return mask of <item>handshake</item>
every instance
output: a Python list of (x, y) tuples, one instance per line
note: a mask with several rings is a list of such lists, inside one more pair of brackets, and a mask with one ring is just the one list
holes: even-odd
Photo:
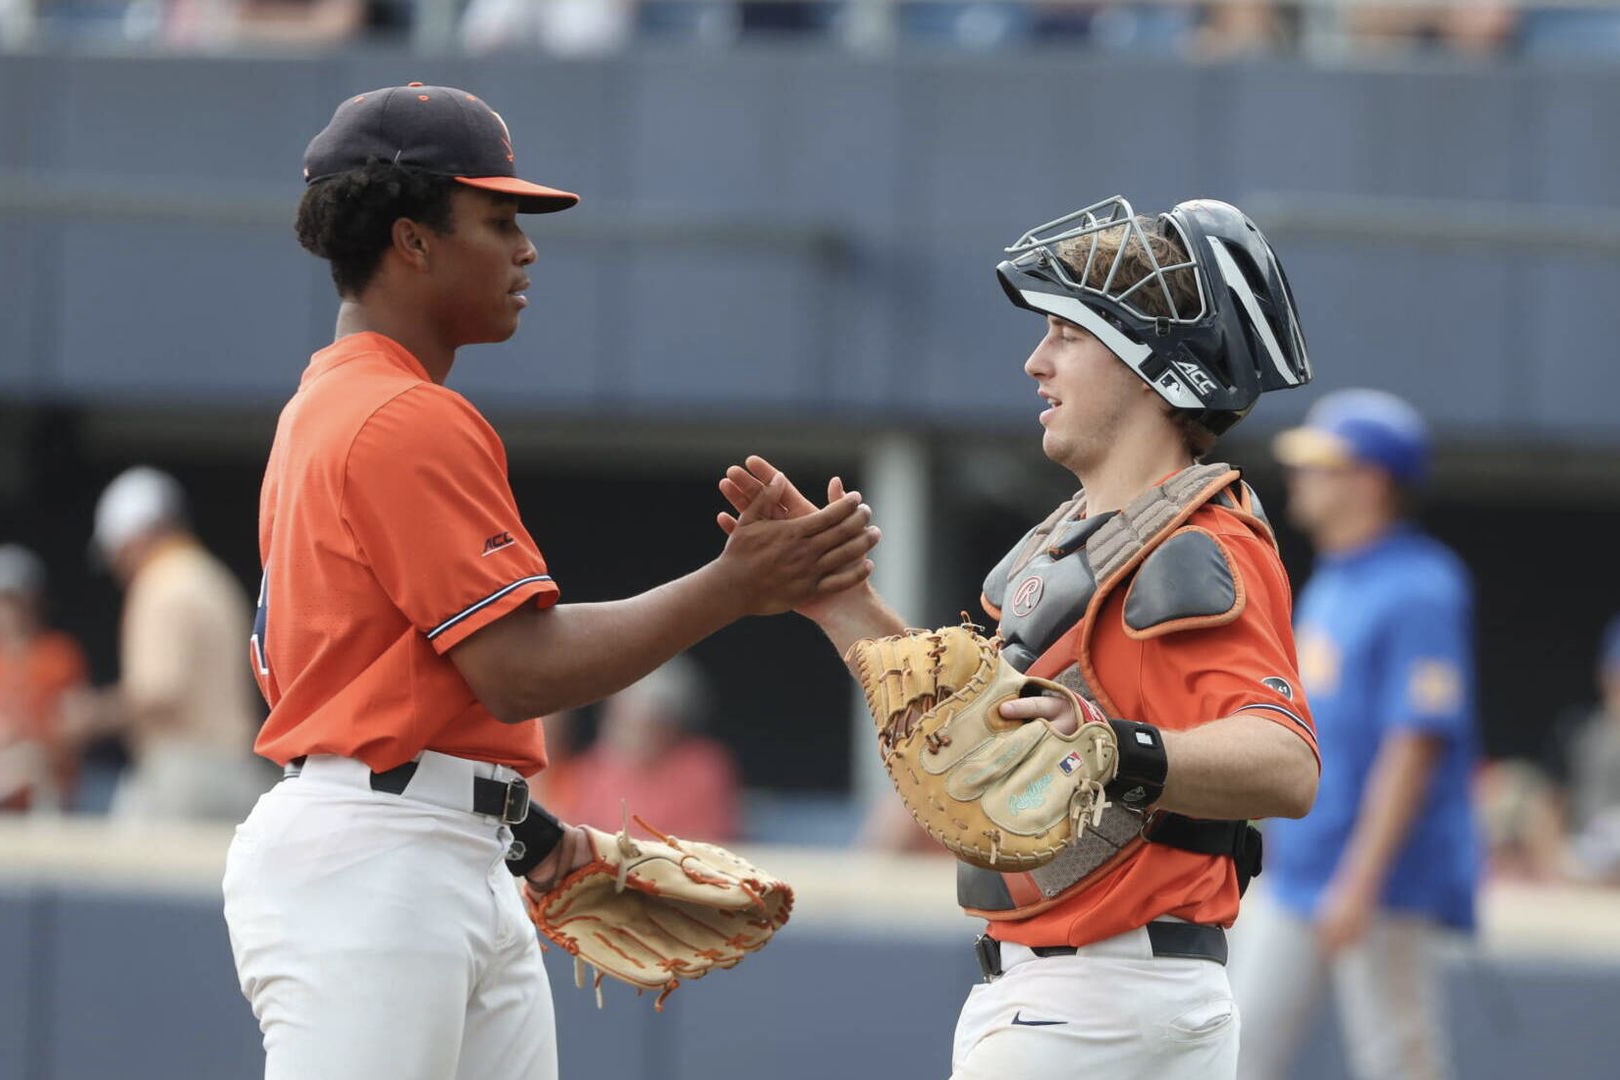
[[(862, 688), (877, 729), (879, 750), (892, 781), (912, 816), (937, 841), (962, 860), (991, 870), (1033, 870), (1053, 860), (1088, 823), (1096, 825), (1109, 804), (1104, 789), (1118, 774), (1118, 737), (1101, 709), (1059, 683), (1025, 676), (1000, 656), (999, 639), (982, 637), (971, 624), (934, 630), (908, 630), (870, 589), (852, 587), (865, 582), (871, 564), (862, 554), (863, 567), (845, 567), (837, 588), (819, 591), (793, 608), (816, 621), (837, 647)], [(732, 466), (720, 484), (721, 493), (742, 515), (806, 521), (822, 513), (763, 458), (750, 457), (744, 466)], [(828, 483), (828, 510), (851, 498), (836, 477)], [(720, 526), (734, 537), (741, 519), (721, 513)]]

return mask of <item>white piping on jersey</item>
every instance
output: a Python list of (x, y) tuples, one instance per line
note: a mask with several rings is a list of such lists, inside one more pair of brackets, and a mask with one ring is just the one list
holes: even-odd
[(429, 641), (461, 621), (516, 589), (527, 584), (553, 580), (549, 574), (525, 577), (503, 587), (487, 597), (471, 605), (443, 622), (428, 632), (426, 636)]
[(1240, 712), (1255, 709), (1267, 709), (1281, 713), (1289, 718), (1303, 730), (1314, 735), (1309, 725), (1299, 716), (1286, 708), (1271, 703), (1253, 703), (1235, 711)]

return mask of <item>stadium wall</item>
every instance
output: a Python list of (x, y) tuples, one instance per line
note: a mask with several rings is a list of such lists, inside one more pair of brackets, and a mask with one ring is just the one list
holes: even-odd
[[(7, 54), (0, 71), (0, 399), (98, 404), (271, 405), (283, 398), (310, 351), (329, 339), (334, 299), (322, 270), (290, 237), (303, 145), (345, 93), (412, 79), (472, 86), (505, 112), (524, 173), (584, 193), (580, 210), (530, 224), (541, 253), (534, 304), (517, 339), (461, 365), (456, 383), (475, 400), (545, 415), (657, 417), (685, 412), (994, 429), (1028, 419), (1020, 364), (1031, 327), (998, 293), (990, 272), (1001, 248), (1033, 223), (1119, 191), (1146, 209), (1197, 194), (1247, 204), (1287, 255), (1323, 388), (1372, 383), (1409, 395), (1443, 430), (1494, 439), (1620, 444), (1609, 403), (1620, 393), (1620, 369), (1607, 361), (1620, 321), (1615, 221), (1620, 83), (1612, 72), (1503, 63), (1317, 69), (1283, 61), (1207, 64), (1050, 51), (986, 56), (911, 54), (877, 62), (834, 51), (640, 51), (594, 60), (448, 59), (362, 52), (301, 59)], [(1281, 395), (1256, 421), (1274, 428), (1304, 410), (1305, 396)]]
[[(753, 846), (743, 853), (795, 884), (794, 919), (771, 945), (736, 968), (678, 988), (661, 1014), (622, 984), (606, 981), (600, 1011), (589, 988), (576, 989), (571, 959), (554, 948), (545, 954), (557, 1010), (562, 1076), (571, 1080), (823, 1080), (831, 1074), (892, 1080), (938, 1080), (948, 1074), (951, 1034), (961, 1001), (978, 977), (970, 945), (981, 924), (963, 917), (952, 903), (954, 870), (948, 858)], [(257, 1025), (236, 986), (218, 888), (229, 827), (175, 826), (130, 830), (72, 819), (0, 822), (0, 1076), (8, 1080), (179, 1080), (253, 1080), (263, 1069)], [(1501, 886), (1484, 895), (1481, 941), (1452, 962), (1447, 977), (1458, 1074), (1471, 1080), (1506, 1080), (1541, 1075), (1580, 1080), (1612, 1077), (1620, 1036), (1611, 1020), (1620, 997), (1620, 936), (1612, 892)], [(1344, 1080), (1336, 1034), (1324, 1013), (1294, 1080)]]

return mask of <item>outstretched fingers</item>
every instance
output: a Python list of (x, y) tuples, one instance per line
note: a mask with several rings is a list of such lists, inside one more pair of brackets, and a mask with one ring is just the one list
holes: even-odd
[(741, 512), (766, 485), (739, 466), (733, 465), (728, 468), (726, 474), (719, 482), (718, 486), (721, 494), (736, 511)]
[(780, 499), (782, 490), (786, 482), (785, 476), (779, 474), (766, 483), (762, 484), (743, 508), (736, 520), (736, 525), (740, 526), (759, 521), (769, 520), (774, 516), (773, 511)]
[[(738, 519), (734, 514), (743, 512), (772, 481), (781, 483), (780, 495), (768, 516), (774, 519), (793, 519), (811, 516), (819, 512), (819, 508), (809, 499), (779, 470), (762, 457), (751, 455), (746, 460), (746, 465), (729, 465), (724, 476), (718, 483), (718, 490), (731, 506), (734, 513), (718, 512), (716, 518), (718, 526), (728, 536), (737, 529)], [(842, 500), (847, 493), (842, 478), (836, 476), (829, 479), (827, 499), (829, 506)]]
[(825, 576), (817, 583), (817, 593), (823, 595), (828, 595), (844, 591), (868, 579), (876, 568), (872, 560), (862, 557), (858, 562), (850, 564), (846, 568)]
[[(852, 523), (862, 523), (858, 531), (844, 533), (845, 538), (822, 554), (817, 561), (817, 569), (824, 574), (830, 574), (843, 569), (866, 556), (881, 541), (881, 532), (877, 527), (863, 522), (860, 516), (851, 519)], [(869, 521), (869, 514), (864, 520)]]
[(825, 542), (828, 548), (842, 542), (870, 522), (871, 514), (870, 508), (863, 503), (859, 492), (846, 492), (842, 496), (810, 514), (794, 518), (799, 530), (798, 535), (805, 538), (816, 538)]
[[(827, 545), (817, 561), (816, 568), (822, 575), (817, 587), (817, 592), (824, 595), (842, 591), (869, 578), (874, 568), (872, 561), (866, 557), (881, 540), (881, 531), (871, 524), (871, 509), (862, 502), (848, 518), (826, 529), (814, 539), (818, 543)], [(844, 498), (839, 484), (839, 501)], [(851, 493), (852, 497), (859, 499), (859, 493)], [(829, 485), (830, 495), (835, 485)]]

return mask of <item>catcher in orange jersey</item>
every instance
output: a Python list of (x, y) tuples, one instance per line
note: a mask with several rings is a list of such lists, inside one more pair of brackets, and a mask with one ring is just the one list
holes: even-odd
[(502, 441), (470, 402), (445, 386), (461, 346), (510, 338), (526, 305), (536, 253), (517, 215), (566, 210), (577, 196), (517, 178), (507, 125), (483, 100), (456, 88), (410, 84), (351, 96), (307, 147), (297, 231), (303, 247), (329, 262), (340, 299), (334, 343), (314, 355), (280, 418), (262, 489), (259, 538), (264, 575), (251, 645), (253, 667), (271, 711), (256, 750), (286, 768), (286, 779), (261, 798), (231, 844), (222, 890), (237, 972), (263, 1031), (269, 1080), (378, 1076), (396, 1080), (555, 1080), (558, 1070), (551, 998), (521, 886), (537, 920), (577, 955), (592, 956), (570, 928), (611, 902), (642, 954), (615, 943), (603, 969), (667, 991), (675, 978), (736, 962), (736, 952), (671, 953), (657, 917), (661, 895), (686, 902), (683, 927), (712, 910), (715, 936), (753, 948), (786, 918), (788, 896), (751, 867), (689, 845), (617, 838), (567, 825), (529, 803), (523, 778), (546, 765), (539, 716), (594, 701), (628, 685), (712, 632), (746, 615), (775, 613), (865, 580), (876, 535), (857, 495), (795, 522), (767, 519), (780, 484), (763, 493), (710, 564), (639, 596), (603, 604), (558, 604), (558, 586), (514, 505)]
[[(1023, 365), (1040, 398), (1043, 451), (1077, 478), (1082, 490), (1033, 530), (985, 578), (982, 601), (999, 634), (989, 643), (966, 631), (911, 631), (868, 585), (797, 607), (817, 622), (863, 681), (891, 764), (912, 730), (931, 732), (896, 785), (932, 792), (909, 803), (915, 817), (939, 836), (951, 827), (929, 816), (952, 799), (979, 798), (997, 842), (960, 857), (959, 903), (989, 924), (977, 947), (984, 977), (963, 1006), (952, 1052), (956, 1080), (1098, 1076), (1201, 1080), (1235, 1075), (1239, 1025), (1225, 971), (1225, 936), (1259, 856), (1250, 818), (1304, 815), (1313, 803), (1320, 759), (1296, 669), (1288, 581), (1260, 506), (1233, 468), (1200, 463), (1217, 438), (1246, 415), (1263, 391), (1303, 385), (1311, 375), (1293, 298), (1274, 251), (1252, 223), (1232, 205), (1199, 199), (1147, 218), (1114, 197), (1027, 232), (997, 270), (1008, 298), (1045, 319), (1045, 333)], [(1059, 850), (1006, 855), (1012, 818), (1056, 795), (1076, 795), (1072, 834)], [(781, 478), (766, 460), (731, 467), (720, 488), (739, 509)], [(961, 719), (976, 693), (998, 693), (997, 718), (975, 717), (974, 746), (963, 747)], [(1022, 758), (1026, 748), (1076, 736), (1086, 734), (1085, 750)], [(776, 510), (787, 517), (815, 511), (795, 489)], [(1017, 788), (998, 787), (997, 768), (1016, 758)], [(1030, 776), (1029, 761), (1050, 761), (1049, 772)], [(932, 726), (953, 709), (952, 729)]]

